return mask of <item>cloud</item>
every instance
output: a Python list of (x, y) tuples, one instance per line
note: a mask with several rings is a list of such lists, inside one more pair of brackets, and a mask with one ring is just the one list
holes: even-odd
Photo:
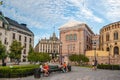
[[(46, 24), (52, 23), (52, 25), (56, 23), (56, 22), (60, 22), (64, 20), (68, 20), (72, 18), (76, 18), (77, 17), (81, 19), (86, 18), (84, 19), (91, 20), (91, 19), (94, 20), (96, 22), (102, 22), (102, 19), (98, 17), (95, 15), (94, 14), (89, 8), (88, 10), (87, 4), (87, 0), (85, 3), (86, 5), (84, 9), (84, 4), (83, 0), (45, 0), (47, 1), (41, 0), (36, 0), (38, 1), (32, 0), (25, 0), (27, 1), (20, 0), (16, 0), (8, 1), (10, 0), (5, 0), (5, 7), (4, 5), (3, 9), (7, 8), (7, 11), (9, 11), (13, 9), (17, 12), (14, 13), (17, 15), (13, 15), (13, 17), (15, 16), (14, 20), (18, 15), (18, 18), (20, 18), (25, 21), (29, 24), (35, 27), (40, 28), (44, 28), (48, 26), (46, 25), (44, 27), (44, 24)], [(41, 23), (44, 23), (42, 26), (41, 27)], [(81, 15), (83, 16), (85, 17), (81, 17)], [(42, 22), (39, 22), (40, 21)]]
[(114, 20), (120, 20), (120, 0), (107, 0), (103, 1), (103, 3), (105, 8), (107, 19), (109, 19), (113, 21)]

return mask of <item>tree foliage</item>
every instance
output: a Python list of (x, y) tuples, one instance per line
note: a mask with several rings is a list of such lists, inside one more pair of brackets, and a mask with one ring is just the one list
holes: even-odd
[(7, 56), (6, 52), (6, 48), (2, 43), (0, 40), (0, 59), (5, 59)]
[(19, 60), (21, 57), (23, 47), (22, 46), (20, 41), (19, 43), (16, 39), (15, 42), (14, 40), (10, 47), (10, 51), (9, 56), (10, 58)]
[(85, 55), (79, 54), (73, 54), (69, 56), (69, 60), (73, 62), (77, 62), (78, 64), (83, 63), (89, 62), (89, 60)]
[(28, 55), (28, 60), (32, 62), (46, 62), (50, 60), (50, 57), (48, 53), (41, 53), (35, 52)]

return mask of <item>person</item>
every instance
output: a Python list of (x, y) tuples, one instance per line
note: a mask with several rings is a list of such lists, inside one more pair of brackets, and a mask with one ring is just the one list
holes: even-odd
[(96, 69), (95, 68), (94, 62), (96, 61), (92, 60), (92, 70)]
[(97, 70), (97, 60), (93, 60), (92, 63), (92, 70)]
[(95, 60), (94, 63), (94, 70), (97, 70), (97, 60)]
[(44, 76), (49, 76), (49, 67), (47, 63), (45, 63), (43, 67)]
[(68, 68), (66, 62), (63, 63), (63, 69), (66, 71), (64, 72), (68, 72)]
[(65, 72), (64, 68), (62, 63), (60, 63), (59, 67), (62, 72)]

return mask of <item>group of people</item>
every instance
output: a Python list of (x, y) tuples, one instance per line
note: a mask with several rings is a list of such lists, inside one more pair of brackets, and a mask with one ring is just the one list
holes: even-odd
[[(49, 76), (49, 67), (48, 63), (43, 63), (45, 64), (40, 65), (40, 68), (41, 70), (44, 74), (44, 76)], [(62, 72), (68, 72), (68, 65), (65, 61), (64, 63), (60, 63), (60, 65), (58, 65), (59, 69), (61, 69)]]

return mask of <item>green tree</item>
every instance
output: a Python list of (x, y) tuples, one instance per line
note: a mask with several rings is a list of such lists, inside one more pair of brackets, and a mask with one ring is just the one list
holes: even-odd
[(30, 44), (29, 49), (28, 55), (29, 54), (34, 53), (34, 50), (32, 46)]
[(85, 55), (81, 54), (73, 54), (69, 56), (69, 60), (76, 63), (76, 61), (79, 65), (83, 63), (89, 62), (89, 60)]
[(6, 48), (2, 43), (0, 40), (0, 59), (2, 59), (2, 63), (3, 67), (5, 63), (4, 61), (7, 56), (6, 52)]
[(48, 53), (43, 53), (33, 52), (35, 53), (30, 53), (28, 56), (28, 60), (35, 63), (38, 62), (45, 62), (50, 61), (50, 57)]
[(9, 57), (17, 60), (17, 61), (19, 65), (19, 61), (21, 58), (22, 50), (23, 48), (21, 44), (21, 42), (19, 42), (16, 40), (14, 41), (13, 42), (10, 47), (10, 50)]

